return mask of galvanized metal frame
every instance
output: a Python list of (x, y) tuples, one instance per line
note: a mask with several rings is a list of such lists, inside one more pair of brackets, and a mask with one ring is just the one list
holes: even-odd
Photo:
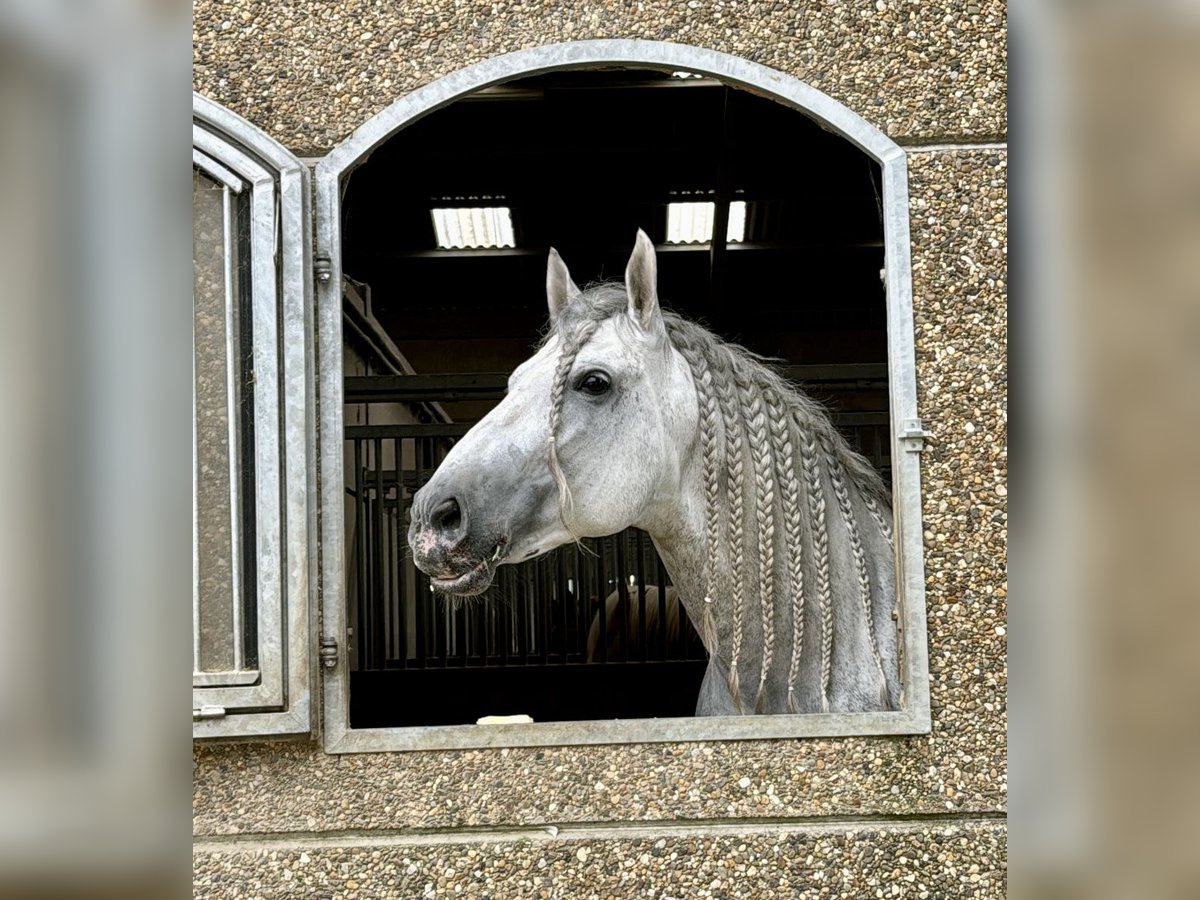
[(238, 389), (235, 367), (237, 337), (234, 332), (233, 261), (230, 234), (235, 225), (229, 194), (230, 186), (225, 184), (224, 210), (225, 240), (225, 304), (231, 507), (231, 540), (234, 670), (217, 673), (193, 672), (193, 689), (204, 688), (193, 704), (228, 709), (281, 707), (283, 702), (282, 589), (279, 567), (269, 563), (279, 543), (281, 509), (279, 505), (279, 417), (276, 308), (278, 286), (274, 260), (276, 221), (275, 175), (225, 138), (193, 124), (193, 158), (220, 159), (239, 174), (250, 190), (251, 326), (254, 343), (254, 434), (260, 439), (255, 454), (255, 511), (257, 555), (264, 564), (257, 564), (258, 665), (249, 671), (242, 666), (242, 573), (239, 480), (240, 467)]
[[(917, 414), (906, 159), (905, 150), (844, 105), (793, 77), (732, 55), (679, 44), (634, 40), (600, 40), (554, 44), (511, 53), (454, 72), (406, 95), (367, 121), (316, 165), (318, 305), (322, 559), (324, 746), (329, 753), (488, 747), (928, 733), (930, 720), (921, 517), (920, 459), (922, 429)], [(806, 115), (858, 147), (881, 165), (884, 225), (895, 524), (902, 647), (903, 709), (895, 712), (696, 718), (379, 729), (349, 728), (349, 674), (347, 661), (343, 503), (343, 423), (341, 201), (346, 178), (377, 146), (410, 124), (474, 91), (518, 78), (559, 70), (632, 67), (696, 72), (767, 97)]]
[(244, 181), (219, 162), (193, 145), (192, 158), (194, 165), (235, 193), (240, 193), (245, 186)]
[(307, 733), (312, 730), (315, 669), (314, 615), (315, 557), (311, 541), (315, 533), (315, 417), (308, 412), (315, 408), (311, 274), (311, 215), (309, 170), (283, 147), (242, 118), (193, 93), (193, 162), (232, 191), (250, 190), (252, 311), (254, 350), (255, 490), (259, 655), (257, 684), (246, 684), (247, 672), (194, 675), (193, 708), (206, 711), (193, 725), (194, 738), (224, 738)]

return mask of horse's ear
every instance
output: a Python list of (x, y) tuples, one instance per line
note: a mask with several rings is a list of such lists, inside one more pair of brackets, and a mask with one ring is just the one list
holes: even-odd
[(552, 246), (549, 251), (546, 280), (547, 298), (551, 323), (556, 322), (562, 310), (571, 302), (581, 294), (580, 290), (573, 281), (566, 265), (557, 251)]
[(657, 273), (655, 249), (651, 241), (644, 231), (639, 228), (634, 249), (626, 269), (625, 278), (629, 307), (629, 313), (636, 323), (646, 330), (651, 330), (660, 314), (657, 291)]

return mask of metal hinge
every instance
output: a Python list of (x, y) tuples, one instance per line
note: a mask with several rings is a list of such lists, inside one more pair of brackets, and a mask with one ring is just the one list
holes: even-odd
[(314, 260), (314, 275), (318, 282), (323, 283), (329, 282), (331, 275), (331, 260), (327, 257), (316, 257)]
[(222, 706), (205, 704), (197, 708), (193, 707), (193, 721), (205, 720), (222, 718), (227, 715), (226, 709)]
[(905, 420), (898, 439), (905, 444), (905, 449), (909, 452), (922, 452), (925, 448), (925, 442), (933, 438), (933, 433), (925, 429), (920, 419)]
[(319, 657), (322, 668), (331, 669), (336, 666), (338, 658), (338, 644), (335, 638), (329, 636), (325, 636), (320, 639), (319, 648)]

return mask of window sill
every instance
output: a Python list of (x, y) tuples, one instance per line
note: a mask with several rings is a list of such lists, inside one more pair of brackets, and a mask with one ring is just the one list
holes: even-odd
[(928, 734), (931, 728), (928, 710), (905, 710), (893, 712), (836, 713), (823, 714), (619, 720), (541, 723), (326, 730), (325, 751), (334, 754), (351, 753), (612, 744), (901, 735)]

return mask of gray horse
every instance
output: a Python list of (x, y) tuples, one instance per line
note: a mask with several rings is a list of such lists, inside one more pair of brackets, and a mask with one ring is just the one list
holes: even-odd
[(748, 352), (659, 307), (655, 251), (640, 230), (622, 285), (606, 283), (580, 291), (557, 252), (551, 249), (546, 279), (551, 329), (537, 352), (511, 375), (507, 397), (458, 443), (414, 501), (409, 538), (417, 565), (442, 594), (473, 597), (487, 589), (499, 564), (523, 562), (580, 537), (610, 535), (633, 525), (649, 532), (710, 655), (696, 715), (893, 709), (900, 703), (891, 514), (888, 495), (876, 471), (848, 446), (819, 407)]

